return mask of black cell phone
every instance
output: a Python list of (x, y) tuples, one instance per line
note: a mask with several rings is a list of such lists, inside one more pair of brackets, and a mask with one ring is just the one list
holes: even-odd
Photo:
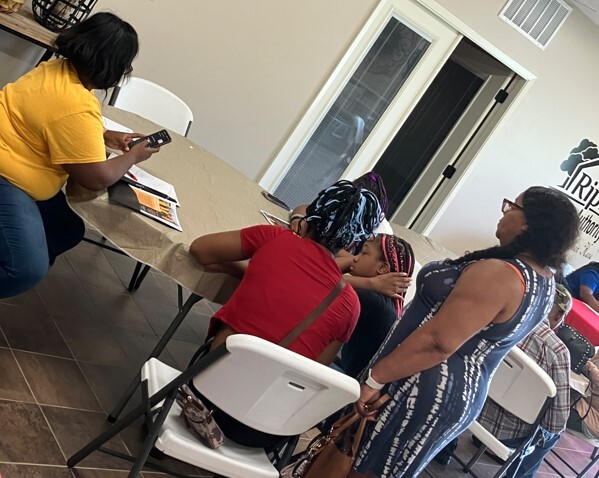
[(172, 140), (169, 134), (166, 130), (162, 130), (157, 132), (143, 138), (138, 138), (130, 142), (127, 146), (130, 148), (142, 141), (149, 140), (147, 147), (156, 148), (162, 146), (171, 142)]
[(280, 199), (272, 195), (266, 191), (262, 191), (262, 195), (268, 200), (273, 203), (289, 211), (291, 210), (287, 204)]

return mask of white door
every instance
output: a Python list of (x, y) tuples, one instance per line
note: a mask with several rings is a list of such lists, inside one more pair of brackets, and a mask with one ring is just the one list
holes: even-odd
[(461, 39), (461, 35), (414, 0), (388, 0), (381, 3), (360, 33), (295, 130), (290, 136), (260, 181), (261, 186), (277, 195), (291, 206), (310, 202), (321, 189), (343, 177), (352, 179), (371, 169)]

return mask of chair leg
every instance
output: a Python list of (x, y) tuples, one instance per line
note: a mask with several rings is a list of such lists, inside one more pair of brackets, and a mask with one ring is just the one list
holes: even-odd
[[(195, 303), (203, 299), (195, 294), (191, 294), (181, 309), (175, 317), (172, 322), (146, 360), (153, 358), (157, 358), (161, 353)], [(141, 381), (141, 372), (138, 372), (110, 414), (107, 419), (109, 422), (114, 423), (135, 392)]]
[(486, 450), (488, 448), (484, 445), (481, 445), (473, 456), (463, 469), (464, 472), (469, 473), (474, 465)]
[[(107, 430), (94, 439), (70, 457), (67, 461), (68, 467), (73, 467), (89, 455), (100, 448), (108, 441), (145, 414), (147, 408), (152, 408), (165, 399), (165, 405), (171, 403), (167, 406), (163, 406), (150, 432), (150, 435), (156, 437), (155, 428), (159, 430), (160, 426), (155, 426), (157, 422), (162, 425), (164, 419), (160, 422), (160, 416), (167, 413), (174, 400), (177, 390), (182, 384), (186, 383), (190, 380), (197, 374), (228, 353), (225, 343), (207, 355), (199, 359), (195, 364), (191, 366), (149, 398), (149, 404), (142, 403), (122, 418), (118, 420)], [(144, 463), (150, 450), (148, 449), (146, 455), (144, 447), (143, 453), (145, 456)]]
[[(591, 455), (591, 461), (587, 465), (577, 476), (577, 478), (584, 478), (584, 477), (587, 473), (599, 460), (599, 456), (597, 453), (597, 448), (594, 448), (593, 452)], [(599, 475), (599, 472), (597, 472), (596, 477)]]
[(160, 429), (165, 421), (174, 402), (177, 391), (177, 389), (173, 389), (168, 395), (149, 432), (144, 442), (142, 449), (139, 453), (137, 458), (133, 465), (127, 478), (137, 478), (140, 472), (141, 472), (160, 431)]

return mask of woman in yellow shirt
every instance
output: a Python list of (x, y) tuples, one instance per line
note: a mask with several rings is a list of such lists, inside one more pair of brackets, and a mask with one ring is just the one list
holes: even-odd
[[(138, 52), (138, 37), (132, 26), (111, 13), (99, 13), (58, 35), (55, 44), (59, 59), (43, 63), (16, 81), (0, 90), (0, 298), (14, 296), (35, 286), (46, 275), (49, 263), (59, 254), (73, 247), (83, 238), (84, 224), (69, 208), (61, 189), (69, 176), (83, 186), (95, 190), (106, 188), (119, 180), (131, 166), (147, 159), (159, 149), (148, 148), (146, 140), (128, 150), (127, 143), (143, 135), (104, 131), (100, 104), (93, 93), (93, 89), (106, 89), (116, 86), (123, 77), (131, 72), (131, 65)], [(121, 156), (107, 162), (105, 146), (124, 151)]]

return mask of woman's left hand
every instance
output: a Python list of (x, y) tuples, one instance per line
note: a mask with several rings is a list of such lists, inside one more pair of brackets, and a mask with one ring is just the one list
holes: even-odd
[(104, 142), (107, 147), (115, 150), (119, 150), (125, 152), (129, 151), (128, 144), (135, 139), (139, 138), (143, 138), (147, 136), (139, 133), (128, 133), (109, 130), (104, 131)]
[(356, 409), (361, 415), (372, 419), (373, 421), (377, 412), (370, 409), (371, 404), (375, 402), (381, 396), (381, 392), (370, 387), (365, 384), (361, 384), (361, 388), (360, 397), (355, 404)]

